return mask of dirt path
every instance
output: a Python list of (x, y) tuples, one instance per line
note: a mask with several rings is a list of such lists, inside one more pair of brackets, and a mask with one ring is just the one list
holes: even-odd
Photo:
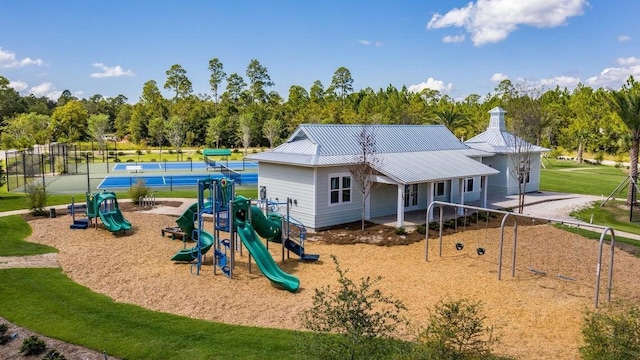
[(17, 268), (44, 268), (59, 267), (56, 253), (46, 253), (46, 254), (26, 256), (8, 256), (0, 257), (0, 269)]

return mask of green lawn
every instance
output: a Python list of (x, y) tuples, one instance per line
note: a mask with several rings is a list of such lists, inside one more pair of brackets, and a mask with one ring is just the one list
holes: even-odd
[(3, 235), (0, 241), (0, 256), (18, 256), (42, 254), (46, 253), (57, 252), (55, 248), (44, 245), (26, 242), (27, 241), (22, 240), (31, 234), (31, 227), (22, 219), (20, 215), (11, 215), (13, 216), (0, 217), (0, 230)]
[(540, 190), (545, 191), (569, 193), (602, 196), (607, 196), (613, 192), (616, 188), (626, 177), (625, 169), (611, 166), (582, 164), (578, 164), (573, 161), (551, 159), (550, 162), (544, 161), (546, 168), (541, 169), (541, 173)]
[[(600, 202), (593, 203), (592, 206), (571, 213), (571, 215), (585, 222), (590, 222), (593, 215), (593, 223), (611, 227), (617, 230), (636, 234), (640, 234), (640, 222), (629, 222), (629, 208), (620, 201), (609, 201), (604, 207), (600, 207)], [(634, 241), (633, 244), (640, 246), (640, 241)]]
[[(10, 321), (36, 332), (68, 342), (100, 351), (105, 351), (108, 355), (132, 359), (291, 359), (297, 357), (296, 351), (302, 344), (297, 344), (295, 332), (283, 330), (236, 326), (193, 319), (175, 315), (151, 311), (137, 306), (115, 302), (106, 296), (94, 293), (72, 281), (58, 269), (9, 269), (0, 271), (0, 315)], [(216, 298), (213, 293), (210, 301), (215, 302)]]

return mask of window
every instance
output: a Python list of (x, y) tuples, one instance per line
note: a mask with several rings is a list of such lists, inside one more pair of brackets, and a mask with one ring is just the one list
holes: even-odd
[(530, 168), (528, 164), (528, 161), (523, 160), (520, 164), (519, 174), (518, 175), (520, 184), (525, 184), (530, 182)]
[(466, 179), (465, 193), (466, 192), (472, 192), (473, 190), (473, 178), (468, 178), (470, 179)]
[(433, 191), (433, 196), (436, 197), (444, 196), (445, 188), (445, 183), (443, 182), (439, 182), (435, 184)]
[(347, 175), (330, 175), (330, 204), (347, 203), (351, 201), (351, 177)]

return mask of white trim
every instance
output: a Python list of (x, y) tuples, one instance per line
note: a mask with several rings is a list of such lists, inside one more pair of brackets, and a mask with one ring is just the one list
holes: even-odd
[[(354, 193), (353, 180), (352, 175), (348, 172), (341, 172), (339, 173), (332, 173), (328, 174), (328, 189), (327, 187), (328, 195), (328, 206), (338, 206), (352, 203)], [(343, 188), (343, 184), (344, 178), (349, 178), (349, 190), (350, 192), (349, 201), (343, 201), (343, 191), (347, 189), (347, 188)], [(338, 178), (339, 184), (338, 189), (331, 189), (331, 178)], [(338, 202), (332, 203), (331, 199), (331, 195), (333, 191), (338, 191)]]

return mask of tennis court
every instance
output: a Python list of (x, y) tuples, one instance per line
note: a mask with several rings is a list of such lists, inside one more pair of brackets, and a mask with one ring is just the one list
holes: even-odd
[[(135, 162), (117, 163), (113, 166), (112, 171), (117, 172), (121, 171), (126, 172), (135, 167), (139, 171), (204, 171), (208, 170), (207, 163), (198, 161), (200, 162)], [(225, 161), (216, 161), (214, 163), (217, 169), (221, 165), (232, 170), (238, 171), (247, 170), (257, 170), (258, 164), (253, 162), (245, 161)]]
[[(224, 177), (224, 174), (216, 173), (208, 173), (206, 174), (172, 175), (168, 176), (151, 175), (145, 176), (106, 176), (100, 183), (97, 188), (100, 189), (117, 189), (128, 188), (136, 183), (139, 179), (143, 179), (148, 187), (185, 187), (196, 186), (199, 179), (207, 178), (218, 179)], [(256, 185), (258, 182), (258, 173), (236, 173), (239, 178), (234, 180), (241, 185)]]

